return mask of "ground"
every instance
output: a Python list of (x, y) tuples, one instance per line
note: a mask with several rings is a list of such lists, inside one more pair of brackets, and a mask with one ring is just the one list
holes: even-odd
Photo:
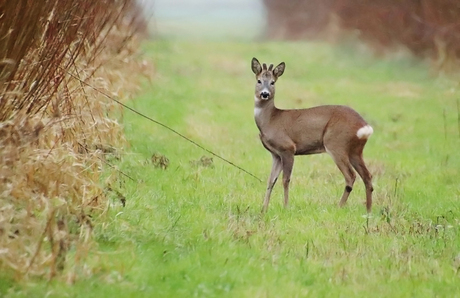
[[(459, 175), (460, 165), (458, 111), (459, 89), (454, 80), (431, 73), (424, 63), (405, 56), (376, 59), (368, 50), (349, 45), (335, 47), (319, 42), (198, 42), (170, 40), (158, 40), (144, 44), (145, 54), (155, 62), (156, 75), (146, 81), (141, 95), (128, 104), (135, 109), (159, 121), (260, 178), (261, 182), (162, 127), (128, 111), (122, 116), (129, 145), (117, 166), (135, 180), (126, 179), (117, 189), (127, 198), (125, 207), (114, 197), (106, 214), (95, 219), (94, 237), (99, 245), (90, 256), (89, 266), (96, 268), (90, 277), (80, 279), (75, 285), (67, 285), (58, 280), (50, 283), (39, 281), (12, 285), (12, 289), (0, 288), (8, 297), (23, 297), (33, 295), (55, 297), (276, 297), (367, 297), (376, 294), (381, 297), (460, 297), (460, 240)], [(374, 132), (365, 149), (364, 157), (374, 177), (374, 206), (371, 216), (366, 216), (364, 187), (359, 177), (344, 209), (337, 206), (344, 187), (343, 177), (328, 154), (296, 157), (292, 179), (289, 209), (283, 209), (281, 183), (275, 186), (268, 213), (261, 216), (260, 210), (272, 159), (260, 143), (253, 117), (253, 98), (254, 78), (249, 63), (255, 55), (261, 62), (286, 63), (286, 71), (277, 84), (276, 105), (281, 108), (300, 108), (323, 104), (344, 104), (353, 107), (373, 126)]]

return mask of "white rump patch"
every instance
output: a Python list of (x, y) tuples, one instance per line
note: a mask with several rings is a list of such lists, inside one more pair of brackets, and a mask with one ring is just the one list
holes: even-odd
[(368, 139), (373, 133), (373, 128), (369, 125), (365, 125), (358, 130), (356, 134), (359, 139)]

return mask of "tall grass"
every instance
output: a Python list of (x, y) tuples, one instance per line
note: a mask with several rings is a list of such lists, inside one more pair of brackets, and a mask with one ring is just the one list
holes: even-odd
[(67, 272), (68, 281), (72, 281), (78, 274), (90, 272), (84, 261), (85, 254), (91, 249), (92, 214), (104, 211), (106, 193), (104, 186), (117, 179), (117, 171), (103, 178), (101, 174), (106, 165), (108, 156), (116, 156), (117, 151), (124, 141), (120, 126), (115, 118), (120, 109), (97, 91), (102, 90), (124, 99), (137, 89), (135, 80), (127, 81), (122, 74), (125, 70), (140, 72), (145, 68), (135, 57), (139, 33), (143, 33), (142, 21), (134, 0), (112, 1), (97, 1), (19, 0), (15, 1), (1, 1), (0, 48), (0, 267), (3, 272), (10, 272), (18, 279), (30, 276), (43, 276), (52, 277), (62, 272)]

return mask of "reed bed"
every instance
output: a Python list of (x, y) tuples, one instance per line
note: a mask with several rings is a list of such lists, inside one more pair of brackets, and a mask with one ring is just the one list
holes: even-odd
[(135, 0), (70, 1), (48, 0), (0, 0), (0, 164), (0, 270), (11, 273), (17, 280), (34, 276), (50, 278), (65, 275), (70, 282), (81, 274), (91, 274), (91, 267), (85, 262), (89, 252), (96, 248), (92, 238), (93, 218), (102, 213), (107, 203), (107, 186), (119, 179), (119, 173), (107, 164), (107, 157), (119, 154), (124, 142), (122, 129), (118, 119), (122, 112), (119, 106), (103, 94), (122, 100), (137, 91), (139, 78), (125, 73), (143, 73), (147, 68), (136, 53), (139, 41), (145, 33), (146, 26)]

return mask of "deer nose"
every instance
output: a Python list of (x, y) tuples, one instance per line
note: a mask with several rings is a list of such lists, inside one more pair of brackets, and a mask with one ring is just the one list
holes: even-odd
[(267, 99), (270, 95), (270, 93), (266, 91), (262, 91), (264, 92), (261, 92), (260, 96), (262, 97), (260, 98)]

